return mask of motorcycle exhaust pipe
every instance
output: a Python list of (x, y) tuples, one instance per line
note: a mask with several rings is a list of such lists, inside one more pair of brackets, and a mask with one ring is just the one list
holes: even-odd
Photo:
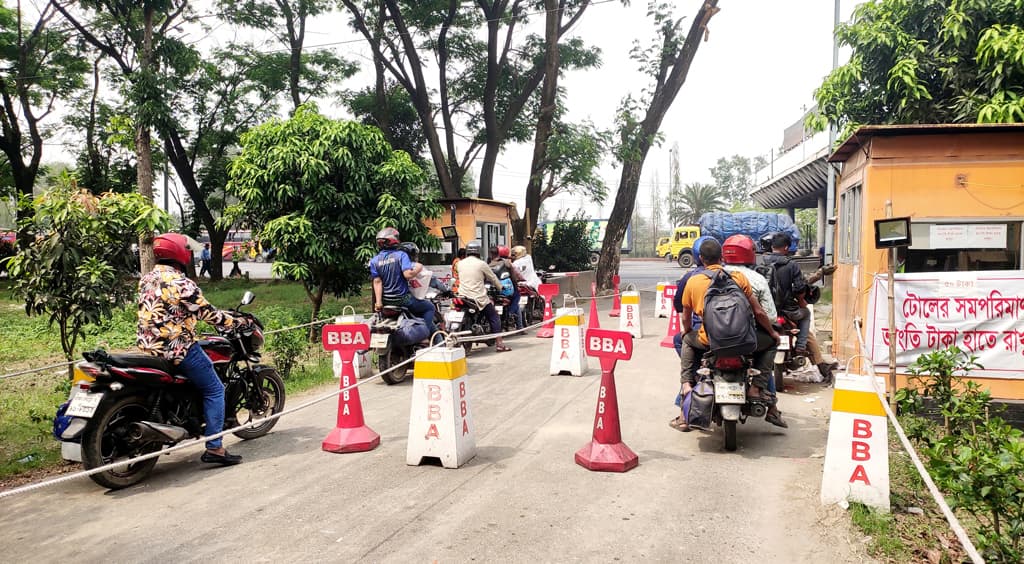
[(176, 443), (181, 441), (188, 437), (188, 431), (181, 427), (146, 421), (132, 423), (129, 434), (131, 439), (137, 441), (167, 443)]

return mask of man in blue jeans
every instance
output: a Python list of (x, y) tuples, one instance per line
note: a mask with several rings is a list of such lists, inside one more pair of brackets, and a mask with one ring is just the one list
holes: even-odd
[(422, 264), (412, 262), (406, 252), (400, 249), (399, 233), (395, 228), (389, 227), (379, 231), (375, 240), (380, 252), (371, 259), (369, 264), (374, 296), (374, 311), (380, 311), (384, 305), (402, 306), (414, 315), (423, 319), (428, 328), (433, 327), (434, 307), (429, 301), (416, 299), (410, 292), (409, 280), (416, 278), (422, 269)]
[[(220, 329), (244, 329), (249, 323), (245, 318), (236, 318), (214, 307), (206, 300), (197, 284), (185, 276), (186, 264), (191, 260), (185, 238), (182, 234), (170, 233), (156, 236), (153, 244), (156, 267), (140, 279), (137, 339), (138, 346), (143, 352), (162, 357), (180, 370), (202, 394), (206, 437), (222, 432), (225, 415), (224, 387), (216, 373), (211, 361), (196, 341), (196, 324), (201, 320)], [(201, 458), (202, 462), (233, 466), (242, 462), (242, 456), (229, 454), (222, 444), (222, 440), (218, 438), (206, 442), (206, 450)]]

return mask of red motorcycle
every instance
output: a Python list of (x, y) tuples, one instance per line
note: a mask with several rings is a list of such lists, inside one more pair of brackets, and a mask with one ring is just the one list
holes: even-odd
[[(204, 422), (201, 393), (164, 358), (139, 353), (113, 354), (97, 350), (83, 353), (86, 361), (76, 367), (92, 379), (73, 389), (71, 398), (59, 408), (54, 423), (54, 434), (61, 442), (80, 445), (80, 458), (87, 470), (154, 452), (188, 439), (204, 436)], [(221, 336), (207, 336), (198, 343), (213, 363), (216, 372), (225, 386), (225, 429), (282, 412), (285, 402), (284, 383), (274, 367), (261, 364), (259, 350), (264, 342), (261, 322), (250, 314), (235, 311), (231, 314), (253, 321), (245, 329), (228, 331)], [(128, 487), (145, 479), (158, 461), (154, 458), (126, 465), (89, 476), (99, 485), (113, 489)], [(234, 433), (238, 438), (251, 439), (266, 435), (277, 423), (275, 419)], [(240, 305), (248, 305), (255, 297), (246, 291)], [(62, 447), (62, 453), (75, 452), (79, 449)]]

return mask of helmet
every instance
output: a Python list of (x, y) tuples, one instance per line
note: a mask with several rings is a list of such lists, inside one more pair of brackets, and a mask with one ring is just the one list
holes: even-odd
[(154, 256), (157, 261), (167, 261), (172, 262), (181, 269), (185, 271), (185, 265), (189, 263), (191, 259), (191, 255), (187, 247), (187, 240), (184, 235), (176, 233), (165, 233), (155, 237), (153, 244)]
[(400, 244), (398, 248), (406, 253), (410, 258), (414, 258), (418, 256), (419, 252), (419, 248), (415, 243), (411, 242), (405, 242)]
[(466, 254), (476, 256), (479, 258), (481, 255), (481, 243), (475, 240), (467, 243), (465, 248), (466, 250)]
[(755, 253), (755, 246), (753, 241), (749, 236), (738, 234), (731, 236), (724, 241), (722, 253), (723, 262), (727, 264), (753, 264), (756, 262)]
[(509, 247), (505, 246), (499, 246), (498, 249), (498, 256), (504, 258), (509, 258), (510, 256), (510, 251)]
[(704, 267), (703, 262), (699, 254), (701, 245), (706, 241), (713, 238), (709, 236), (701, 236), (694, 240), (692, 249), (693, 254), (694, 264), (698, 267)]
[(526, 247), (517, 245), (511, 248), (511, 259), (516, 260), (523, 257), (527, 254)]
[(376, 241), (378, 248), (383, 249), (394, 249), (400, 244), (399, 233), (394, 227), (387, 227), (377, 232)]

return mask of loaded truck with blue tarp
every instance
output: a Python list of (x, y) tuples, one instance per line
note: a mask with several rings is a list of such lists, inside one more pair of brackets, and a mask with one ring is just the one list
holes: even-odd
[(779, 232), (788, 233), (792, 240), (791, 250), (796, 251), (800, 237), (799, 229), (787, 215), (767, 212), (710, 212), (702, 215), (697, 226), (681, 226), (675, 228), (668, 249), (661, 247), (667, 260), (676, 260), (681, 267), (688, 268), (694, 264), (694, 254), (693, 243), (699, 236), (710, 236), (721, 242), (733, 235), (740, 234), (749, 236), (758, 244), (767, 237)]

